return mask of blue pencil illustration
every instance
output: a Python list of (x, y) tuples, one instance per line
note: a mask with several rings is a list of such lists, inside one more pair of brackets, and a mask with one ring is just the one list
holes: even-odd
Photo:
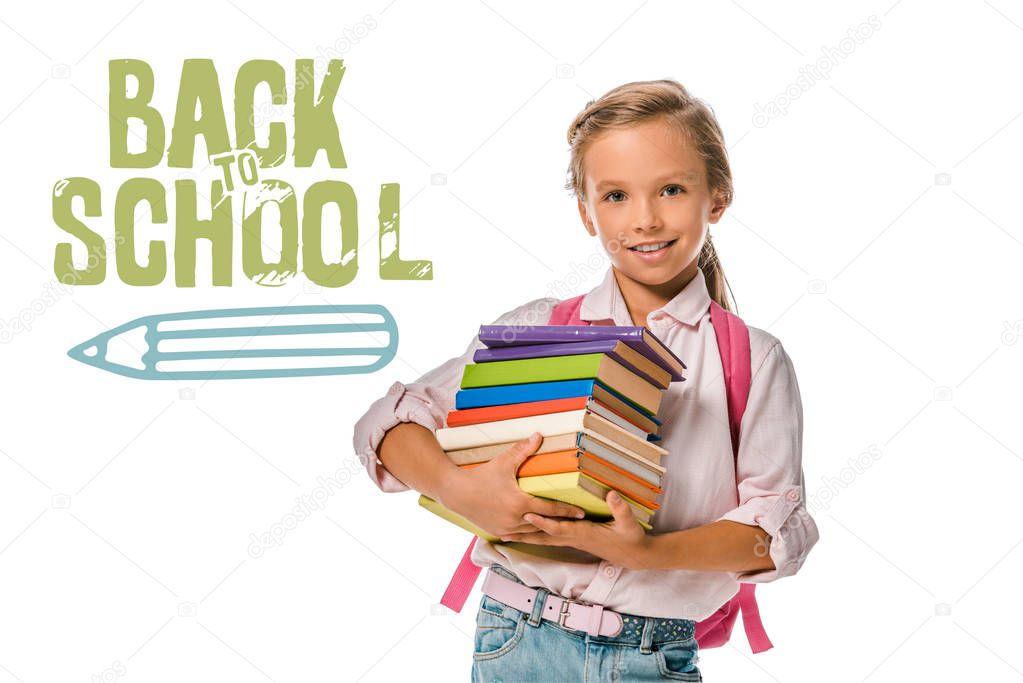
[[(139, 379), (237, 379), (335, 375), (371, 373), (387, 365), (395, 357), (398, 341), (397, 326), (390, 312), (382, 305), (316, 305), (223, 309), (159, 314), (141, 317), (106, 331), (70, 349), (67, 354), (75, 360), (116, 374)], [(130, 336), (144, 331), (144, 349), (131, 349), (129, 364), (115, 361), (111, 352), (116, 344), (120, 349)]]

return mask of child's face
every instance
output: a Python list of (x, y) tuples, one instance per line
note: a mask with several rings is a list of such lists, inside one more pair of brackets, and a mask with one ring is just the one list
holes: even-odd
[[(606, 131), (589, 144), (583, 160), (585, 201), (579, 200), (579, 211), (587, 231), (594, 236), (598, 234), (616, 269), (631, 279), (650, 286), (664, 285), (681, 276), (686, 282), (697, 270), (697, 260), (710, 223), (717, 223), (726, 208), (709, 192), (704, 163), (679, 132), (662, 118), (621, 129)], [(629, 248), (639, 244), (671, 242), (669, 246), (650, 253), (642, 253)]]

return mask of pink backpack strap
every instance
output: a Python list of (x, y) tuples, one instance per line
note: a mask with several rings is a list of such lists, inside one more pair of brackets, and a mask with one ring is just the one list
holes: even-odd
[(473, 535), (466, 550), (463, 555), (439, 603), (444, 605), (456, 612), (460, 612), (478, 578), (481, 568), (471, 561), (471, 555), (478, 537)]
[[(738, 478), (738, 453), (741, 422), (747, 405), (751, 382), (751, 358), (749, 332), (743, 321), (737, 316), (727, 311), (713, 300), (710, 305), (711, 320), (717, 340), (726, 386), (729, 420), (736, 474)], [(764, 629), (755, 595), (756, 584), (742, 583), (735, 599), (743, 618), (744, 629), (753, 653), (758, 653), (774, 647)]]
[(548, 325), (580, 325), (589, 324), (588, 321), (584, 322), (580, 317), (581, 306), (585, 295), (582, 295), (563, 301), (556, 305), (553, 310)]
[(717, 302), (712, 301), (710, 307), (712, 325), (715, 331), (724, 374), (726, 381), (728, 411), (733, 453), (737, 459), (739, 442), (739, 432), (750, 389), (751, 375), (750, 343), (748, 330), (740, 318), (722, 308)]

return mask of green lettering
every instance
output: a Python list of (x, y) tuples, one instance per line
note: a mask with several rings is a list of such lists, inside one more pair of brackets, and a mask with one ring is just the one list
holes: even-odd
[(255, 129), (257, 120), (270, 114), (255, 111), (254, 102), (255, 88), (262, 83), (270, 85), (272, 105), (287, 104), (284, 68), (276, 62), (269, 60), (251, 60), (242, 65), (238, 73), (235, 84), (235, 125), (238, 147), (242, 149), (250, 149), (255, 152), (262, 168), (278, 166), (282, 163), (286, 154), (286, 128), (283, 122), (270, 122), (268, 145), (263, 148), (255, 144)]
[(399, 256), (400, 222), (399, 184), (381, 184), (379, 207), (379, 273), (382, 280), (432, 280), (432, 261), (426, 260), (402, 261)]
[[(246, 193), (243, 202), (242, 248), (243, 256), (243, 269), (246, 276), (257, 284), (267, 286), (281, 286), (297, 274), (298, 231), (297, 201), (292, 187), (283, 181), (267, 180), (260, 183), (255, 193)], [(269, 201), (277, 204), (280, 217), (281, 239), (280, 261), (268, 265), (263, 258), (262, 225), (262, 209)], [(254, 199), (253, 206), (249, 209), (249, 202)]]
[[(311, 185), (305, 194), (303, 204), (302, 239), (303, 271), (310, 280), (322, 286), (336, 288), (348, 284), (355, 278), (358, 267), (357, 251), (358, 245), (357, 201), (353, 189), (346, 183), (339, 181), (321, 181)], [(322, 221), (323, 207), (327, 202), (336, 204), (340, 210), (341, 217), (342, 255), (337, 263), (325, 264), (322, 254)]]
[(330, 168), (347, 168), (340, 140), (338, 126), (334, 116), (333, 106), (345, 69), (343, 60), (330, 60), (319, 93), (314, 102), (315, 89), (313, 59), (298, 59), (296, 63), (296, 87), (294, 112), (295, 124), (294, 142), (295, 146), (294, 158), (296, 167), (311, 167), (320, 148), (325, 150)]
[[(189, 168), (193, 166), (195, 141), (196, 136), (203, 135), (207, 156), (230, 151), (230, 143), (217, 74), (212, 59), (189, 59), (184, 61), (170, 145), (168, 149), (168, 167)], [(197, 104), (200, 112), (196, 120)]]
[(154, 178), (131, 178), (123, 183), (118, 192), (115, 203), (115, 229), (116, 243), (115, 250), (117, 270), (119, 276), (124, 283), (133, 286), (152, 286), (162, 282), (166, 274), (167, 259), (165, 242), (153, 240), (149, 244), (147, 266), (143, 267), (137, 261), (135, 255), (135, 214), (137, 205), (143, 200), (147, 202), (150, 208), (151, 222), (155, 224), (167, 224), (166, 198), (163, 185)]
[(210, 239), (212, 259), (212, 281), (214, 286), (230, 286), (232, 275), (232, 236), (233, 224), (230, 198), (225, 195), (221, 181), (213, 181), (211, 202), (212, 216), (210, 220), (199, 220), (197, 212), (197, 193), (195, 180), (179, 180), (175, 182), (176, 202), (176, 224), (174, 254), (176, 287), (195, 287), (196, 253), (196, 243), (199, 238)]
[(56, 245), (54, 261), (54, 272), (59, 281), (67, 285), (93, 285), (101, 283), (105, 279), (106, 251), (105, 245), (100, 235), (91, 230), (72, 213), (72, 202), (75, 196), (84, 199), (84, 214), (88, 217), (97, 217), (101, 215), (101, 193), (99, 185), (91, 179), (82, 177), (73, 177), (60, 180), (55, 184), (52, 195), (52, 212), (54, 221), (59, 228), (79, 239), (86, 246), (87, 260), (84, 270), (75, 268), (73, 261), (72, 247), (70, 243), (61, 242)]
[[(109, 61), (109, 146), (111, 168), (152, 168), (162, 160), (165, 137), (165, 127), (159, 112), (148, 104), (153, 96), (154, 78), (151, 67), (144, 61), (131, 59)], [(141, 120), (145, 128), (145, 151), (135, 154), (128, 152), (129, 117)], [(127, 98), (127, 78), (130, 74), (138, 83), (136, 96)]]

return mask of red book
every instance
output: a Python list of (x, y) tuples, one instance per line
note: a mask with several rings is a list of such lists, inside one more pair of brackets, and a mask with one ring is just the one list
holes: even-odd
[(472, 408), (452, 411), (447, 414), (447, 427), (454, 427), (559, 412), (581, 409), (585, 408), (590, 397), (585, 396), (567, 398)]
[(637, 424), (627, 416), (590, 396), (574, 397), (472, 408), (450, 411), (446, 417), (447, 427), (455, 427), (551, 413), (562, 412), (587, 408), (591, 402), (628, 423), (645, 430), (643, 425)]

